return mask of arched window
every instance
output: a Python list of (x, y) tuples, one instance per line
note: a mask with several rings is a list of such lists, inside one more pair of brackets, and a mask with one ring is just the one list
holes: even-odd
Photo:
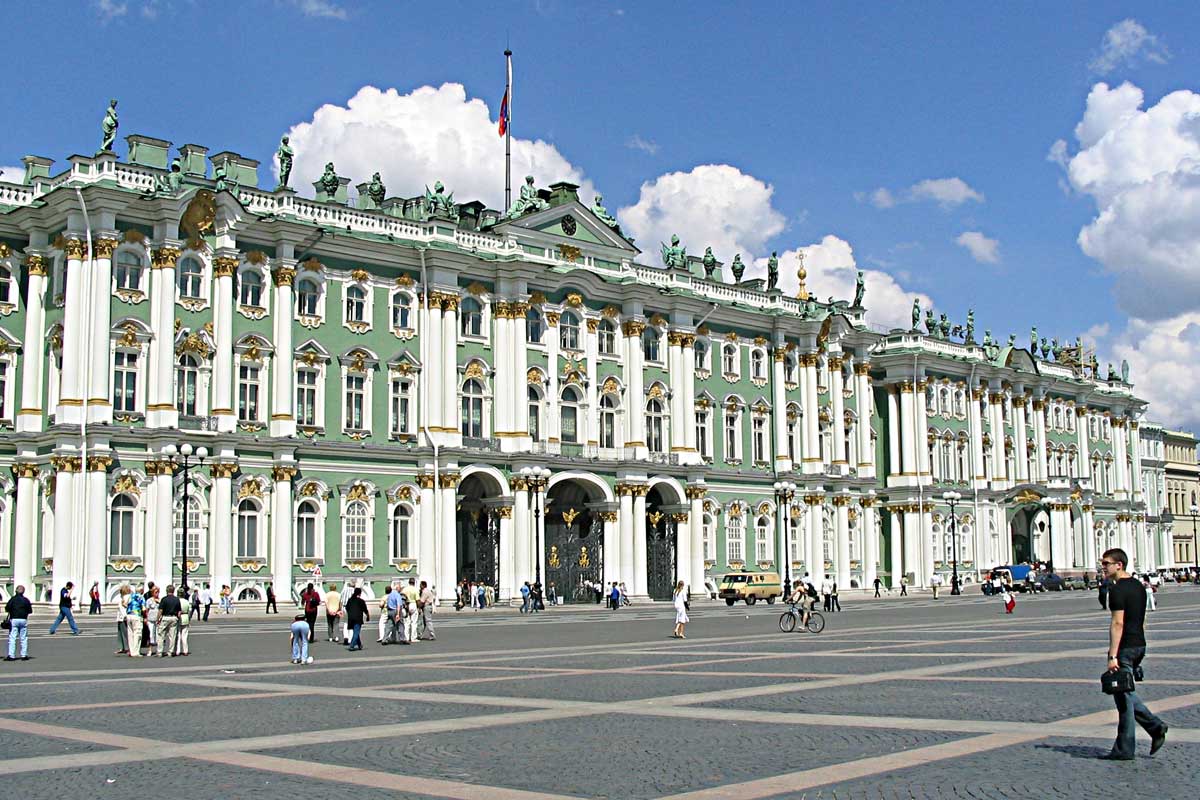
[(176, 406), (181, 414), (187, 416), (197, 416), (197, 403), (199, 372), (199, 367), (195, 358), (189, 354), (185, 354), (179, 359), (176, 377)]
[(484, 390), (482, 385), (477, 379), (470, 379), (464, 383), (462, 399), (462, 417), (461, 428), (463, 437), (482, 438), (484, 434), (483, 411)]
[(202, 288), (204, 273), (203, 265), (198, 258), (191, 256), (186, 256), (178, 261), (178, 285), (180, 298), (189, 299), (203, 299)]
[(483, 317), (481, 304), (476, 299), (468, 297), (463, 299), (460, 305), (460, 331), (462, 336), (482, 337), (483, 333)]
[(939, 409), (941, 414), (945, 416), (950, 416), (952, 412), (951, 400), (950, 397), (950, 390), (946, 387), (942, 387), (939, 392)]
[[(188, 502), (186, 558), (195, 559), (201, 557), (201, 538), (204, 528), (200, 499), (193, 493), (189, 493)], [(182, 499), (174, 506), (174, 532), (172, 558), (174, 560), (184, 553), (183, 546), (183, 506)]]
[(611, 393), (606, 393), (600, 400), (600, 446), (606, 448), (614, 448), (618, 446), (617, 439), (617, 414), (618, 402), (616, 397)]
[(651, 327), (647, 327), (643, 332), (642, 339), (644, 360), (648, 362), (657, 362), (661, 360), (660, 347), (660, 336), (657, 330)]
[(580, 324), (579, 317), (573, 312), (567, 311), (562, 314), (559, 325), (560, 341), (560, 349), (567, 350), (575, 351), (580, 350)]
[(743, 517), (730, 514), (726, 517), (726, 562), (744, 562), (744, 540)]
[(715, 527), (715, 521), (712, 514), (706, 512), (703, 514), (702, 529), (702, 550), (704, 561), (715, 561), (716, 556)]
[(309, 279), (303, 279), (298, 282), (297, 289), (297, 309), (299, 315), (313, 317), (318, 316), (319, 310), (320, 288), (316, 281)]
[(648, 450), (653, 453), (664, 453), (664, 415), (662, 402), (656, 398), (651, 398), (647, 404), (646, 409), (646, 422), (647, 444)]
[(396, 506), (393, 512), (391, 522), (391, 560), (400, 560), (412, 557), (411, 534), (412, 512), (408, 506), (402, 504)]
[(598, 325), (598, 350), (600, 355), (616, 355), (616, 327), (609, 319), (602, 319)]
[(751, 377), (755, 380), (765, 380), (765, 359), (763, 351), (756, 349), (751, 351)]
[(723, 441), (724, 457), (725, 461), (736, 461), (741, 459), (741, 453), (740, 411), (735, 407), (727, 407), (724, 413)]
[(784, 375), (786, 383), (796, 383), (797, 379), (798, 359), (795, 354), (790, 353), (786, 355), (784, 362)]
[(695, 418), (697, 449), (700, 456), (705, 459), (711, 458), (711, 453), (709, 429), (710, 412), (707, 405), (695, 409)]
[(353, 285), (347, 288), (345, 296), (345, 314), (347, 322), (365, 322), (365, 317), (366, 295), (364, 289), (356, 285)]
[(541, 423), (542, 394), (538, 388), (533, 386), (528, 386), (527, 390), (528, 412), (528, 428), (530, 436), (536, 441), (541, 439), (542, 428)]
[[(130, 250), (117, 250), (113, 271), (115, 285), (118, 290), (140, 290), (143, 265), (142, 259), (134, 252)], [(7, 296), (0, 297), (0, 301), (7, 301)], [(1, 277), (0, 282), (4, 282)]]
[(756, 561), (761, 562), (773, 561), (771, 554), (771, 522), (770, 517), (763, 515), (758, 517), (756, 524)]
[(354, 501), (347, 507), (345, 521), (344, 550), (346, 559), (364, 560), (369, 558), (368, 523), (368, 510), (366, 504), (360, 501)]
[(737, 346), (731, 343), (726, 343), (722, 349), (722, 370), (723, 374), (737, 374), (738, 370), (737, 357)]
[(959, 389), (954, 394), (954, 412), (956, 416), (962, 417), (966, 415), (965, 405), (966, 401), (965, 396), (965, 390)]
[(295, 558), (317, 558), (318, 507), (315, 501), (305, 500), (300, 505), (297, 512), (296, 525), (296, 531)]
[(764, 413), (755, 412), (752, 417), (752, 460), (757, 464), (761, 464), (767, 462), (767, 436), (766, 432), (767, 426), (767, 419)]
[(246, 559), (259, 558), (258, 540), (259, 524), (259, 509), (257, 503), (249, 497), (239, 502), (237, 514), (238, 518), (237, 527), (237, 557)]
[(706, 370), (709, 347), (708, 343), (702, 340), (696, 340), (693, 347), (694, 351), (694, 369), (700, 371)]
[(128, 495), (120, 494), (113, 499), (110, 515), (110, 543), (109, 550), (111, 556), (134, 556), (133, 550), (134, 534), (134, 515), (137, 503)]
[(578, 443), (579, 439), (578, 434), (579, 407), (580, 397), (579, 391), (572, 386), (567, 386), (563, 391), (561, 396), (560, 417), (560, 438), (563, 443)]
[(786, 417), (787, 444), (789, 459), (794, 462), (798, 461), (800, 454), (800, 427), (802, 423), (801, 412), (799, 405), (792, 404), (788, 409)]
[(541, 344), (544, 336), (545, 328), (544, 321), (541, 313), (538, 309), (530, 308), (526, 313), (526, 333), (528, 342), (534, 344)]
[(262, 275), (256, 270), (248, 269), (240, 273), (239, 300), (241, 305), (252, 307), (262, 307), (263, 281)]
[(391, 310), (391, 324), (393, 329), (398, 329), (402, 330), (411, 328), (411, 306), (409, 296), (403, 292), (397, 292), (392, 295)]

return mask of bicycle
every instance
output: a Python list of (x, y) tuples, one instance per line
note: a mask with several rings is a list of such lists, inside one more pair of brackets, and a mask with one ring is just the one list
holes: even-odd
[[(802, 612), (792, 603), (788, 610), (782, 613), (779, 620), (780, 630), (786, 634), (796, 630), (798, 621)], [(826, 621), (820, 612), (810, 611), (806, 629), (815, 634), (823, 631)]]

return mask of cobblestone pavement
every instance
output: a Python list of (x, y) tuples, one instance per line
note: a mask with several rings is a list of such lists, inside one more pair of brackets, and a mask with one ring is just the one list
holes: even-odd
[(472, 800), (547, 800), (567, 797), (684, 800), (779, 798), (979, 798), (1112, 796), (1194, 797), (1200, 770), (1200, 589), (1169, 587), (1149, 624), (1150, 645), (1141, 695), (1171, 726), (1167, 747), (1151, 759), (1143, 734), (1135, 763), (1097, 761), (1112, 745), (1116, 713), (1097, 685), (1106, 646), (1107, 617), (1090, 592), (1021, 597), (1015, 618), (1004, 615), (998, 603), (972, 594), (957, 598), (849, 598), (821, 635), (779, 633), (780, 607), (695, 604), (686, 641), (669, 638), (674, 612), (659, 603), (610, 612), (595, 608), (557, 608), (530, 618), (506, 610), (439, 614), (437, 642), (380, 648), (371, 625), (362, 653), (317, 641), (312, 666), (291, 666), (287, 627), (291, 617), (242, 612), (193, 625), (190, 658), (132, 660), (115, 656), (112, 618), (81, 616), (82, 636), (45, 636), (46, 619), (34, 619), (30, 660), (0, 667), (0, 797), (126, 797), (147, 794), (210, 798), (293, 798), (323, 793), (363, 798), (464, 798)]

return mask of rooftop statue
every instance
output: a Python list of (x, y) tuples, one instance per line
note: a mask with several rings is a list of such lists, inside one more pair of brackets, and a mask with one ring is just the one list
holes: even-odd
[(680, 241), (678, 235), (672, 235), (670, 245), (662, 242), (662, 257), (664, 265), (668, 267), (677, 267), (681, 268), (686, 266), (686, 247), (680, 245)]
[(1037, 357), (1038, 351), (1038, 335), (1036, 326), (1031, 327), (1030, 342), (1030, 350), (1033, 356)]
[(294, 158), (294, 151), (289, 145), (289, 137), (285, 135), (281, 138), (281, 142), (276, 154), (279, 164), (279, 188), (285, 188), (288, 186)]
[(914, 298), (912, 310), (912, 324), (911, 329), (914, 331), (919, 331), (921, 316), (921, 310), (919, 300)]
[(433, 192), (426, 185), (424, 199), (426, 213), (430, 215), (438, 215), (453, 218), (457, 217), (454, 210), (453, 192), (445, 193), (445, 188), (441, 181), (435, 181)]
[(165, 175), (158, 178), (156, 182), (156, 190), (164, 192), (173, 193), (178, 192), (182, 186), (182, 173), (181, 160), (177, 157), (172, 160), (169, 172)]
[(711, 247), (706, 247), (704, 255), (702, 259), (702, 264), (704, 268), (706, 279), (712, 280), (716, 269), (717, 263)]
[(926, 312), (925, 323), (926, 333), (929, 335), (936, 335), (937, 329), (937, 322), (932, 309), (927, 309)]
[(1114, 366), (1110, 361), (1107, 365), (1107, 381), (1115, 381), (1117, 377), (1116, 371)]
[(778, 256), (776, 251), (773, 250), (767, 264), (768, 278), (767, 289), (775, 289), (777, 285), (779, 276)]
[(325, 169), (319, 180), (323, 192), (331, 199), (335, 197), (340, 186), (340, 180), (335, 171), (333, 162), (329, 162), (325, 165)]
[(526, 175), (524, 184), (519, 191), (519, 196), (505, 216), (511, 219), (533, 211), (540, 211), (549, 207), (548, 203), (539, 197), (538, 191), (534, 185), (534, 179), (533, 175)]
[(1051, 338), (1051, 356), (1054, 361), (1058, 362), (1062, 354), (1062, 346), (1058, 343), (1057, 338)]
[(1042, 336), (1040, 347), (1041, 353), (1044, 358), (1048, 358), (1050, 355), (1050, 348), (1046, 338)]
[(102, 124), (102, 139), (101, 152), (112, 151), (113, 145), (119, 124), (118, 116), (116, 108), (118, 102), (116, 99), (112, 99), (106, 111)]
[(221, 163), (214, 165), (213, 177), (215, 181), (215, 191), (218, 193), (229, 189), (228, 181), (228, 172), (227, 161), (222, 161)]
[(381, 182), (380, 172), (375, 172), (367, 189), (368, 196), (377, 208), (381, 206), (386, 196), (386, 186)]
[(603, 196), (597, 193), (594, 198), (594, 202), (591, 210), (594, 216), (613, 229), (618, 229), (620, 224), (610, 215), (602, 204)]
[(971, 345), (974, 341), (975, 323), (975, 317), (973, 308), (968, 308), (967, 319), (965, 329), (965, 342)]
[(1010, 348), (1015, 347), (1016, 334), (1010, 334), (1006, 347)]
[(741, 283), (745, 270), (745, 266), (741, 259), (740, 253), (734, 255), (735, 256), (731, 265), (731, 270), (735, 280), (735, 283)]
[(947, 315), (943, 313), (940, 316), (939, 326), (940, 330), (940, 334), (943, 339), (949, 338), (951, 328), (951, 324)]
[(852, 305), (856, 308), (861, 308), (865, 294), (865, 284), (863, 271), (859, 270), (856, 276), (856, 282), (854, 299)]
[(1130, 368), (1127, 360), (1123, 359), (1121, 363), (1120, 372), (1122, 382), (1129, 383)]

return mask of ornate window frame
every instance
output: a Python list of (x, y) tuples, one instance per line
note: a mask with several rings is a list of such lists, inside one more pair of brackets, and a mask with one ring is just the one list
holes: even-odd
[[(111, 266), (111, 293), (123, 302), (130, 304), (137, 304), (146, 300), (149, 292), (148, 282), (151, 269), (149, 250), (145, 243), (122, 242), (115, 249), (112, 255)], [(119, 262), (123, 255), (129, 255), (136, 259), (138, 263), (139, 274), (133, 286), (121, 286), (118, 281), (118, 272), (127, 266)]]
[[(206, 252), (187, 248), (179, 256), (176, 263), (175, 276), (175, 303), (193, 312), (199, 312), (209, 307), (211, 302), (212, 267), (211, 260)], [(181, 283), (184, 273), (183, 268), (185, 261), (190, 259), (195, 261), (200, 265), (199, 278), (199, 294), (185, 296), (182, 292)]]
[[(244, 474), (233, 484), (233, 500), (230, 505), (231, 523), (231, 550), (235, 566), (246, 568), (269, 563), (268, 554), (268, 534), (270, 522), (270, 507), (271, 481), (265, 476)], [(255, 555), (249, 555), (239, 552), (240, 536), (240, 524), (243, 503), (249, 502), (247, 513), (254, 516), (256, 525), (255, 534)]]
[[(233, 381), (235, 412), (238, 426), (244, 431), (251, 432), (260, 429), (266, 425), (270, 400), (270, 378), (274, 349), (267, 339), (260, 334), (250, 333), (240, 338), (234, 347)], [(257, 369), (257, 379), (251, 382), (257, 386), (257, 412), (252, 417), (242, 418), (241, 413), (242, 381), (241, 370), (243, 366)]]
[[(244, 257), (237, 269), (235, 274), (237, 282), (235, 299), (238, 312), (243, 317), (254, 320), (261, 320), (270, 314), (273, 291), (273, 284), (268, 261), (264, 260), (259, 263), (254, 263)], [(244, 302), (243, 292), (244, 284), (247, 275), (253, 275), (261, 280), (261, 289), (260, 302), (258, 305)]]
[[(418, 312), (419, 306), (419, 299), (415, 292), (407, 288), (397, 287), (389, 291), (388, 306), (388, 315), (389, 327), (395, 337), (405, 341), (410, 340), (416, 335), (420, 316)], [(403, 306), (408, 309), (408, 325), (401, 325), (397, 310), (402, 305), (397, 303), (397, 299), (403, 299)]]
[[(352, 572), (364, 572), (374, 564), (374, 532), (376, 513), (376, 495), (379, 491), (372, 482), (360, 479), (339, 487), (340, 546), (342, 557), (342, 565)], [(363, 519), (364, 531), (360, 533), (349, 530), (351, 514), (361, 505), (364, 512)], [(349, 537), (353, 535), (363, 535), (365, 539), (365, 553), (361, 555), (350, 555)]]
[[(331, 357), (328, 351), (315, 339), (309, 339), (295, 349), (293, 359), (295, 378), (293, 382), (293, 404), (298, 428), (304, 435), (312, 436), (325, 432), (326, 425), (325, 421), (327, 404), (326, 384)], [(301, 387), (299, 376), (302, 372), (315, 374), (313, 418), (311, 422), (302, 421), (300, 411), (301, 405), (299, 401)]]
[[(313, 329), (320, 327), (326, 319), (326, 308), (329, 289), (327, 280), (323, 270), (317, 270), (307, 266), (301, 265), (294, 279), (295, 295), (293, 302), (293, 312), (295, 320), (303, 327)], [(315, 297), (314, 308), (310, 309), (303, 305), (301, 287), (304, 282), (311, 282), (315, 287)]]
[[(111, 491), (106, 501), (106, 530), (105, 551), (108, 562), (130, 562), (134, 564), (141, 563), (143, 552), (145, 511), (141, 502), (140, 489), (130, 489), (125, 491)], [(122, 509), (128, 509), (131, 524), (130, 539), (129, 553), (117, 553), (113, 551), (113, 523), (118, 501), (122, 503)], [(126, 501), (132, 505), (123, 505)]]
[[(293, 517), (293, 563), (306, 571), (310, 571), (317, 565), (326, 564), (326, 530), (329, 500), (331, 493), (326, 483), (318, 479), (304, 479), (299, 482), (294, 496), (292, 513)], [(313, 553), (302, 555), (299, 548), (300, 522), (302, 510), (308, 504), (315, 506), (314, 523)]]
[[(405, 565), (411, 566), (416, 565), (420, 534), (420, 494), (417, 486), (410, 483), (402, 483), (386, 494), (387, 534), (387, 562), (405, 572)], [(396, 537), (396, 515), (399, 510), (407, 511), (408, 527), (408, 552), (404, 554), (397, 554)]]
[[(352, 439), (361, 440), (370, 436), (373, 429), (373, 385), (379, 362), (376, 354), (362, 347), (353, 347), (338, 357), (340, 368), (339, 384), (341, 413), (340, 430)], [(363, 405), (362, 427), (352, 427), (346, 400), (351, 387), (350, 378), (362, 379)]]
[[(373, 307), (374, 293), (369, 274), (364, 270), (355, 270), (350, 279), (345, 281), (341, 282), (342, 305), (342, 326), (356, 334), (365, 334), (373, 329)], [(351, 302), (362, 304), (362, 317), (356, 320), (351, 313)], [(352, 299), (351, 291), (358, 291), (362, 293), (362, 299)]]
[[(148, 391), (147, 366), (149, 343), (154, 336), (146, 323), (133, 317), (126, 317), (116, 322), (110, 330), (110, 343), (108, 365), (110, 372), (110, 383), (113, 393), (113, 405), (114, 419), (121, 422), (130, 422), (146, 413), (146, 398)], [(134, 408), (130, 409), (118, 409), (115, 401), (117, 385), (116, 378), (116, 361), (118, 353), (136, 356), (136, 366), (133, 372), (135, 384)]]
[[(188, 534), (197, 538), (197, 555), (193, 556), (185, 554), (189, 563), (189, 572), (194, 569), (193, 565), (199, 565), (207, 562), (208, 545), (208, 535), (211, 513), (209, 498), (212, 480), (197, 470), (190, 474), (188, 479), (189, 489), (188, 493), (189, 503), (195, 502), (199, 514), (200, 524), (194, 527), (189, 524)], [(171, 525), (171, 564), (179, 564), (179, 550), (175, 536), (182, 536), (182, 526), (177, 524), (177, 515), (182, 511), (183, 497), (182, 488), (183, 476), (181, 471), (174, 474), (172, 479), (173, 495)]]

